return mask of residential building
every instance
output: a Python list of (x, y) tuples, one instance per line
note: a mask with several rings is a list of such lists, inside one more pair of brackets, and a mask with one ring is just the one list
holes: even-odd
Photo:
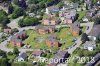
[(57, 25), (61, 22), (60, 19), (59, 19), (55, 17), (52, 17), (44, 19), (43, 20), (42, 24), (45, 25)]
[(60, 63), (64, 63), (65, 61), (65, 59), (66, 61), (69, 56), (69, 52), (68, 54), (67, 50), (61, 50), (57, 51), (57, 53), (55, 55), (54, 60), (57, 59), (58, 59), (58, 62), (54, 62), (57, 64)]
[(34, 50), (32, 53), (33, 57), (40, 57), (43, 53), (43, 51), (39, 49), (38, 50)]
[(62, 22), (64, 22), (64, 24), (70, 24), (74, 22), (77, 16), (76, 14), (76, 10), (71, 10), (67, 11), (61, 11), (59, 12), (59, 16)]
[(94, 40), (99, 39), (100, 39), (100, 25), (94, 25), (92, 29), (88, 35), (89, 38), (94, 38)]
[(50, 48), (53, 47), (51, 48), (55, 47), (59, 47), (60, 45), (59, 40), (56, 39), (58, 38), (54, 35), (49, 36), (46, 40), (46, 43), (49, 48)]
[(88, 10), (92, 8), (92, 1), (90, 0), (85, 0), (86, 6)]
[(86, 49), (90, 51), (93, 51), (94, 48), (95, 50), (96, 46), (96, 45), (95, 41), (86, 41), (84, 45), (84, 49)]
[[(89, 62), (84, 66), (97, 66), (95, 64), (100, 61), (100, 53), (96, 54), (93, 58), (93, 59), (89, 60), (91, 61)], [(99, 63), (99, 65), (100, 65), (100, 64)]]
[(59, 12), (59, 8), (55, 6), (51, 6), (46, 8), (46, 12), (44, 13), (48, 14), (51, 14), (55, 12)]
[(21, 53), (19, 53), (18, 57), (16, 59), (18, 62), (23, 61), (25, 61), (27, 58), (27, 54), (23, 52)]
[(3, 31), (6, 33), (12, 33), (12, 29), (9, 27), (5, 27)]
[(10, 40), (10, 43), (12, 47), (21, 47), (23, 45), (22, 40), (26, 39), (27, 37), (26, 32), (24, 31), (22, 31), (18, 33), (17, 34), (12, 36)]
[(74, 23), (70, 25), (70, 29), (73, 36), (79, 36), (80, 34), (80, 26), (79, 22), (74, 22)]
[(40, 34), (44, 34), (53, 33), (55, 32), (55, 26), (41, 26), (39, 25), (35, 27), (36, 31)]

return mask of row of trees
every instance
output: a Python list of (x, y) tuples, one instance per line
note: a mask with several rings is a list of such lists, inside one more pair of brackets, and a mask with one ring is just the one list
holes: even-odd
[(16, 57), (19, 53), (19, 51), (16, 47), (15, 49), (14, 47), (13, 52), (9, 52), (7, 53), (1, 50), (0, 51), (0, 58), (1, 56), (0, 61), (0, 66), (11, 66), (11, 63), (8, 61), (11, 59), (8, 59), (9, 54), (10, 55), (16, 55)]
[(19, 20), (18, 25), (21, 27), (27, 26), (31, 26), (34, 25), (39, 24), (39, 19), (35, 17), (29, 17), (27, 16), (23, 18), (24, 19)]
[(28, 10), (31, 12), (36, 12), (45, 8), (48, 6), (50, 6), (58, 3), (62, 0), (27, 0), (28, 2)]
[(8, 24), (10, 21), (8, 17), (8, 15), (5, 11), (1, 10), (0, 11), (0, 23), (2, 27), (5, 27), (7, 23)]

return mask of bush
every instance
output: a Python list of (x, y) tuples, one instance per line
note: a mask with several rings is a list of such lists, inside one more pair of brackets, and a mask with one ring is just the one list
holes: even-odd
[(24, 19), (19, 20), (18, 24), (20, 27), (29, 26), (35, 25), (39, 23), (39, 22), (38, 18), (33, 17), (29, 17), (27, 16), (23, 18)]
[(8, 55), (13, 55), (13, 53), (12, 52), (8, 52)]
[(12, 14), (12, 18), (14, 19), (20, 16), (21, 16), (25, 15), (25, 11), (20, 7), (16, 7), (13, 13)]

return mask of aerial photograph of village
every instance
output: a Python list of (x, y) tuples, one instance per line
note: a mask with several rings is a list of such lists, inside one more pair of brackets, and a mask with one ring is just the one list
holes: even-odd
[(0, 0), (0, 66), (100, 66), (100, 0)]

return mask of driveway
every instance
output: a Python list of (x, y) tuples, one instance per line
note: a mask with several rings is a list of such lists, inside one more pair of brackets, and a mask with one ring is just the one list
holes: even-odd
[(8, 24), (7, 25), (7, 26), (13, 28), (11, 29), (18, 28), (19, 28), (18, 23), (19, 20), (23, 18), (23, 16), (20, 17), (16, 19), (10, 20), (12, 21)]

